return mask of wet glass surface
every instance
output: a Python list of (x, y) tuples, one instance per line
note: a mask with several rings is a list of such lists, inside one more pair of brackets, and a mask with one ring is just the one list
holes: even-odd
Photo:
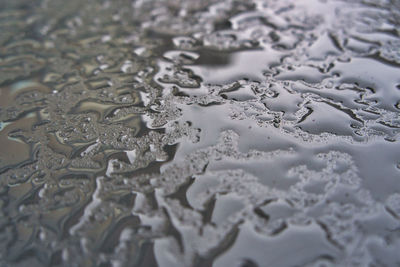
[(354, 1), (316, 0), (186, 0), (136, 0), (0, 0), (0, 266), (238, 266), (400, 266), (400, 39), (400, 2), (395, 0), (358, 0)]

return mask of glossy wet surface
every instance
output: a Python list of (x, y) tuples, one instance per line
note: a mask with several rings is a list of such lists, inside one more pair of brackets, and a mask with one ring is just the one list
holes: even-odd
[(400, 264), (400, 9), (399, 1), (271, 0), (236, 1), (232, 0), (186, 1), (14, 0), (0, 3), (0, 266), (247, 266), (396, 266)]

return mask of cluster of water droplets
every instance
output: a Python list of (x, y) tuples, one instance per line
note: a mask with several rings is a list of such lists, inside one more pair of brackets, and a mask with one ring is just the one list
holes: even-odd
[(133, 1), (129, 0), (105, 1), (19, 0), (0, 3), (0, 174), (0, 264), (7, 266), (129, 266), (393, 266), (400, 262), (397, 251), (400, 246), (400, 115), (399, 39), (400, 7), (396, 1), (268, 1), (264, 0), (244, 1)]

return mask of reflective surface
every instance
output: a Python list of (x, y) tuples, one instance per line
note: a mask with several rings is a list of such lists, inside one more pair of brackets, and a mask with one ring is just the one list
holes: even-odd
[(0, 3), (0, 265), (5, 266), (304, 266), (395, 266), (400, 264), (400, 50), (400, 6), (398, 1), (351, 1), (318, 0), (186, 1), (14, 0)]

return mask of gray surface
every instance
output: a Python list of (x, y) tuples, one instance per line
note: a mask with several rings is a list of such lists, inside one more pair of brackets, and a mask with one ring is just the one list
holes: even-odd
[(400, 42), (399, 38), (400, 8), (398, 1), (320, 1), (316, 0), (242, 1), (168, 1), (14, 0), (0, 3), (0, 266), (233, 266), (400, 266), (400, 89)]

